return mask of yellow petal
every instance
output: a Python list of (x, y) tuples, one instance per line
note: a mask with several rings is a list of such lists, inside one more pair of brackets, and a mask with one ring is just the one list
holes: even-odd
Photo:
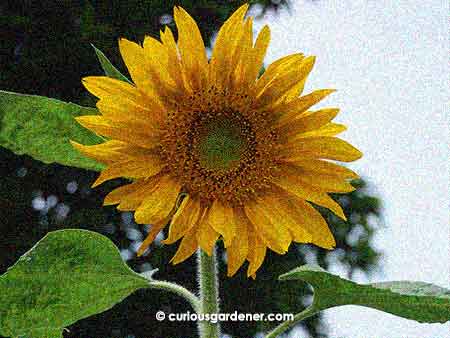
[[(167, 47), (160, 42), (156, 39), (150, 36), (145, 36), (144, 38), (143, 47), (144, 57), (148, 60), (151, 65), (159, 65), (159, 68), (161, 68), (161, 72), (167, 70), (169, 65), (168, 58), (168, 54)], [(172, 79), (168, 78), (166, 79), (170, 81)]]
[(308, 170), (304, 168), (292, 165), (286, 164), (279, 167), (285, 178), (290, 180), (292, 184), (297, 184), (301, 186), (307, 185), (321, 190), (325, 192), (347, 193), (355, 190), (355, 188), (341, 177)]
[[(100, 144), (86, 146), (78, 143), (74, 141), (70, 140), (71, 145), (84, 155), (99, 161), (103, 163), (108, 164), (118, 161), (125, 160), (128, 158), (127, 152), (122, 152), (122, 150), (126, 149), (128, 145), (124, 142), (113, 140), (104, 142)], [(141, 148), (135, 147), (141, 149)]]
[(215, 244), (219, 238), (220, 234), (217, 232), (206, 222), (207, 216), (205, 216), (199, 221), (198, 230), (196, 234), (197, 240), (200, 247), (203, 250), (211, 257), (213, 250)]
[(248, 251), (248, 238), (247, 227), (248, 221), (244, 221), (246, 215), (242, 215), (241, 218), (242, 220), (239, 225), (239, 234), (233, 238), (233, 240), (230, 245), (227, 249), (227, 257), (228, 259), (227, 264), (228, 270), (227, 274), (229, 278), (234, 275), (244, 262), (247, 257)]
[(125, 123), (113, 122), (101, 116), (95, 115), (89, 115), (85, 116), (79, 116), (75, 118), (77, 122), (81, 124), (84, 127), (93, 131), (98, 134), (114, 139), (149, 149), (154, 148), (159, 142), (159, 134), (151, 130), (146, 130), (140, 125), (136, 125), (129, 123)]
[(304, 158), (296, 158), (291, 160), (290, 159), (290, 163), (309, 171), (338, 177), (342, 179), (355, 179), (359, 178), (358, 174), (347, 168), (337, 164), (323, 160)]
[(177, 46), (172, 32), (169, 27), (165, 26), (164, 31), (161, 31), (160, 34), (161, 40), (167, 49), (168, 57), (168, 72), (173, 80), (174, 80), (177, 86), (180, 90), (184, 90), (189, 94), (193, 93), (191, 87), (183, 75), (185, 72), (184, 68), (181, 67), (179, 51)]
[(297, 135), (296, 139), (303, 138), (311, 137), (324, 136), (335, 136), (340, 133), (348, 129), (345, 125), (333, 123), (329, 123), (316, 130)]
[(105, 97), (99, 100), (96, 105), (99, 110), (105, 118), (112, 121), (116, 121), (120, 123), (129, 123), (145, 125), (145, 128), (157, 131), (158, 128), (160, 127), (165, 116), (165, 108), (160, 104), (152, 100), (148, 99), (145, 106), (139, 105), (134, 101), (128, 100), (114, 96)]
[(250, 4), (244, 4), (231, 15), (229, 19), (227, 19), (219, 31), (214, 46), (210, 62), (210, 76), (212, 84), (221, 85), (225, 86), (226, 85), (224, 80), (234, 68), (229, 68), (229, 59), (232, 52), (234, 52), (236, 44), (236, 39), (235, 32), (241, 27), (244, 16)]
[(158, 222), (166, 217), (175, 204), (180, 190), (180, 184), (170, 177), (168, 176), (163, 176), (156, 185), (151, 194), (144, 199), (142, 203), (137, 209), (135, 213), (135, 219), (137, 223), (144, 224), (153, 224)]
[(155, 175), (161, 171), (165, 165), (154, 155), (145, 155), (143, 156), (137, 156), (129, 160), (114, 163), (110, 165), (100, 173), (100, 175), (97, 179), (93, 184), (92, 187), (97, 186), (108, 180), (120, 177), (135, 178), (147, 178)]
[(193, 227), (192, 229), (185, 234), (180, 244), (176, 253), (172, 259), (171, 260), (172, 264), (177, 264), (185, 260), (191, 256), (193, 254), (194, 254), (198, 247), (198, 243), (196, 237), (196, 227)]
[(236, 68), (242, 69), (238, 65), (240, 60), (241, 52), (241, 47), (246, 29), (252, 21), (246, 20), (245, 24), (238, 23), (230, 30), (229, 35), (231, 39), (229, 43), (230, 45), (225, 58), (223, 68), (225, 71), (222, 70), (223, 74), (221, 83), (218, 84), (218, 86), (227, 90), (232, 90), (236, 87), (233, 87), (234, 83), (233, 82)]
[(254, 109), (261, 109), (265, 107), (271, 107), (279, 103), (284, 101), (285, 97), (298, 82), (303, 80), (311, 71), (316, 57), (311, 56), (303, 59), (303, 55), (294, 55), (291, 60), (286, 62), (287, 65), (283, 64), (278, 65), (280, 69), (269, 78), (267, 84), (262, 87), (261, 86), (265, 78), (264, 73), (257, 85), (256, 100), (253, 106)]
[[(166, 46), (156, 39), (147, 35), (144, 39), (143, 47), (144, 55), (149, 65), (150, 69), (149, 73), (152, 78), (153, 85), (157, 85), (162, 86), (166, 88), (166, 90), (174, 87), (176, 83), (172, 77), (172, 73), (169, 72), (169, 70), (173, 65), (169, 63), (169, 52)], [(175, 93), (176, 91), (172, 92)]]
[(251, 276), (255, 279), (255, 274), (262, 264), (264, 260), (266, 252), (266, 247), (261, 240), (258, 235), (256, 230), (249, 228), (248, 235), (249, 246), (250, 250), (248, 250), (248, 256), (247, 258), (249, 262), (249, 268), (248, 266), (247, 277)]
[(104, 205), (111, 205), (118, 204), (117, 209), (121, 211), (133, 211), (137, 209), (142, 203), (145, 198), (154, 190), (158, 177), (153, 177), (149, 179), (138, 179), (134, 182), (130, 184), (122, 186), (112, 191), (105, 197), (104, 201)]
[(288, 102), (298, 98), (302, 93), (308, 77), (308, 75), (304, 77), (304, 78), (294, 85), (287, 91), (283, 97), (287, 103)]
[(198, 222), (203, 211), (200, 205), (200, 200), (191, 198), (188, 194), (183, 200), (180, 206), (173, 217), (170, 224), (168, 238), (163, 241), (164, 244), (172, 244), (178, 240)]
[(83, 84), (89, 92), (99, 98), (105, 98), (113, 96), (125, 98), (131, 101), (144, 104), (145, 103), (143, 95), (139, 91), (136, 87), (126, 82), (122, 81), (112, 78), (104, 76), (89, 76), (82, 79)]
[(289, 230), (293, 240), (297, 242), (305, 243), (309, 243), (313, 240), (311, 233), (307, 229), (297, 222), (295, 218), (291, 217), (293, 210), (291, 210), (290, 206), (285, 203), (285, 199), (287, 194), (283, 193), (282, 195), (278, 194), (276, 195), (272, 194), (268, 194), (260, 199), (260, 203), (265, 206), (267, 213), (273, 221), (274, 226), (282, 226)]
[(142, 255), (145, 251), (151, 244), (162, 229), (167, 225), (170, 220), (169, 216), (157, 223), (152, 225), (150, 231), (144, 241), (140, 246), (137, 252), (138, 257)]
[(259, 33), (249, 59), (247, 62), (247, 66), (244, 78), (247, 82), (244, 84), (248, 85), (252, 83), (256, 80), (258, 76), (264, 60), (270, 41), (270, 29), (266, 24)]
[(287, 102), (274, 106), (273, 110), (276, 114), (280, 116), (278, 123), (279, 125), (283, 125), (287, 123), (291, 123), (293, 119), (303, 113), (308, 109), (323, 99), (327, 96), (336, 91), (333, 89), (324, 89), (320, 90), (316, 90), (311, 93)]
[(139, 156), (144, 156), (148, 155), (155, 154), (155, 149), (149, 149), (140, 147), (121, 141), (113, 140), (109, 140), (104, 142), (100, 144), (90, 146), (86, 146), (72, 142), (74, 145), (88, 156), (92, 156), (95, 157), (97, 152), (100, 154), (97, 156), (105, 156), (109, 155), (112, 160), (116, 161), (128, 159), (133, 158)]
[(119, 49), (123, 59), (132, 78), (134, 83), (136, 84), (139, 89), (147, 93), (147, 91), (153, 87), (152, 78), (150, 74), (150, 66), (144, 54), (143, 48), (136, 43), (123, 38), (119, 39)]
[(210, 226), (216, 231), (222, 235), (224, 239), (225, 246), (229, 245), (235, 235), (239, 225), (238, 220), (234, 214), (233, 210), (230, 206), (224, 205), (220, 200), (215, 200), (211, 206), (208, 212), (208, 216), (207, 221)]
[(269, 210), (271, 206), (266, 205), (262, 202), (256, 201), (258, 202), (248, 203), (244, 206), (245, 212), (248, 218), (260, 235), (270, 249), (280, 254), (286, 253), (292, 239), (288, 230), (284, 225), (279, 223), (281, 218), (279, 214), (275, 211)]
[(296, 64), (300, 62), (304, 59), (304, 55), (300, 53), (295, 53), (297, 54), (288, 55), (277, 60), (269, 65), (265, 71), (258, 80), (255, 89), (255, 94), (259, 96), (265, 87), (269, 84), (276, 78), (278, 74), (285, 72), (291, 68), (293, 64)]
[(134, 182), (133, 183), (122, 186), (113, 190), (107, 195), (106, 196), (104, 200), (104, 205), (112, 205), (120, 203), (123, 198), (128, 195), (134, 192), (138, 189), (144, 184), (145, 180), (143, 179), (139, 179)]
[(176, 92), (169, 81), (167, 73), (158, 59), (153, 59), (145, 54), (143, 49), (140, 45), (125, 39), (119, 39), (119, 48), (123, 58), (132, 78), (139, 90), (156, 101), (161, 100), (162, 103), (167, 103), (167, 100), (176, 96)]
[(314, 137), (302, 138), (295, 140), (284, 148), (282, 152), (288, 158), (309, 157), (329, 159), (346, 162), (354, 161), (362, 157), (362, 153), (347, 142), (335, 137), (320, 137)]
[(316, 58), (311, 56), (292, 64), (291, 69), (279, 74), (257, 95), (257, 99), (255, 103), (255, 108), (258, 109), (274, 102), (278, 102), (288, 91), (300, 81), (304, 79), (311, 71)]
[(120, 196), (120, 203), (117, 207), (118, 210), (123, 211), (133, 211), (137, 209), (141, 205), (145, 198), (147, 198), (154, 190), (159, 177), (157, 175), (148, 179), (141, 179), (136, 181), (142, 183), (134, 190)]
[[(126, 82), (103, 76), (91, 76), (83, 78), (82, 83), (91, 93), (100, 98), (99, 109), (104, 108), (109, 104), (113, 107), (122, 111), (125, 110), (124, 115), (132, 114), (133, 115), (137, 115), (141, 119), (147, 119), (150, 117), (157, 117), (164, 109), (155, 95), (149, 96), (140, 91), (134, 86)], [(115, 114), (113, 115), (120, 120), (119, 115)]]
[(330, 249), (334, 248), (336, 244), (333, 236), (326, 222), (320, 213), (309, 204), (303, 200), (292, 195), (284, 199), (285, 206), (290, 209), (290, 216), (295, 219), (298, 225), (306, 229), (312, 236), (312, 243), (326, 249)]
[(287, 177), (283, 175), (273, 179), (273, 182), (280, 187), (298, 197), (329, 209), (338, 216), (345, 220), (346, 218), (341, 207), (324, 191), (315, 187), (304, 184), (298, 181), (292, 181), (292, 178)]
[(249, 63), (252, 60), (249, 60), (252, 52), (253, 40), (253, 23), (252, 18), (247, 18), (242, 28), (242, 32), (240, 34), (240, 39), (237, 43), (239, 47), (235, 49), (235, 52), (230, 61), (230, 67), (235, 71), (230, 73), (231, 77), (231, 89), (238, 88), (241, 90), (245, 90), (244, 84), (247, 82), (245, 78), (246, 74), (245, 73)]
[(279, 129), (279, 133), (283, 135), (288, 138), (294, 138), (300, 134), (310, 131), (318, 129), (330, 122), (334, 118), (335, 118), (339, 111), (339, 109), (335, 108), (330, 108), (326, 109), (322, 109), (314, 112), (308, 112), (309, 114), (302, 113), (298, 118), (293, 120)]
[(208, 62), (204, 44), (201, 34), (195, 21), (182, 7), (174, 7), (174, 17), (178, 31), (178, 46), (181, 57), (182, 63), (190, 76), (193, 82), (192, 84), (194, 88), (199, 89), (206, 85), (206, 71)]

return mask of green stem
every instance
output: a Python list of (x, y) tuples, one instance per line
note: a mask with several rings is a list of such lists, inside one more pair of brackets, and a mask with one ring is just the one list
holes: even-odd
[(200, 299), (188, 290), (185, 288), (175, 283), (164, 281), (160, 281), (151, 279), (151, 274), (144, 273), (139, 274), (149, 280), (149, 284), (151, 288), (163, 290), (176, 294), (187, 300), (189, 302), (196, 313), (199, 313), (201, 309)]
[(283, 333), (297, 324), (301, 321), (316, 314), (316, 313), (320, 311), (316, 308), (312, 306), (310, 306), (300, 313), (296, 314), (293, 319), (294, 320), (284, 322), (282, 323), (271, 331), (265, 338), (276, 338)]
[[(198, 276), (200, 292), (201, 313), (208, 314), (218, 313), (219, 311), (218, 287), (217, 272), (216, 253), (215, 247), (211, 256), (210, 256), (201, 249), (198, 250)], [(218, 322), (214, 323), (206, 321), (199, 322), (200, 338), (220, 338), (220, 326)]]

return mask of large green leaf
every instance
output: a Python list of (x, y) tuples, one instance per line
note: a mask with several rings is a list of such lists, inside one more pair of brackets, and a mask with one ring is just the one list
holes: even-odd
[(101, 170), (103, 165), (91, 159), (85, 157), (72, 147), (68, 140), (73, 140), (86, 145), (101, 143), (103, 139), (80, 125), (75, 121), (74, 117), (82, 115), (94, 115), (99, 113), (95, 108), (82, 107), (78, 105), (40, 96), (22, 94), (0, 91), (0, 145), (18, 154), (26, 154), (45, 163), (55, 162), (60, 164), (94, 170)]
[(332, 274), (315, 265), (304, 265), (280, 276), (279, 280), (302, 280), (312, 285), (314, 289), (314, 299), (312, 307), (316, 312), (332, 307), (344, 305), (358, 305), (376, 309), (420, 322), (435, 323), (444, 323), (450, 320), (450, 290), (429, 283), (406, 281), (398, 281), (368, 284), (359, 284)]
[(104, 53), (97, 48), (92, 44), (91, 44), (94, 49), (98, 59), (105, 74), (106, 75), (113, 78), (130, 83), (131, 83), (129, 79), (120, 72), (110, 61), (105, 55)]
[(14, 337), (25, 336), (29, 338), (60, 337), (64, 328), (81, 319), (107, 310), (138, 289), (149, 287), (149, 282), (127, 267), (124, 263), (116, 246), (107, 238), (97, 233), (84, 230), (61, 230), (49, 233), (30, 250), (19, 259), (0, 279), (0, 336)]

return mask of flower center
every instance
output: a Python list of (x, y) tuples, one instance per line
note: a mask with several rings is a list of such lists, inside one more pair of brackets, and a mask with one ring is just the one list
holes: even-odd
[(199, 162), (202, 168), (220, 171), (227, 171), (238, 166), (244, 152), (247, 146), (240, 129), (238, 126), (232, 124), (232, 121), (225, 119), (209, 123), (201, 129), (196, 141), (194, 139), (194, 148), (198, 154)]
[(174, 103), (174, 110), (169, 112), (167, 122), (164, 128), (166, 134), (161, 138), (160, 153), (162, 160), (168, 164), (167, 168), (172, 175), (183, 183), (183, 191), (197, 196), (205, 202), (209, 203), (216, 199), (225, 200), (230, 203), (241, 204), (255, 196), (264, 189), (270, 188), (269, 183), (273, 174), (277, 167), (274, 161), (276, 151), (277, 137), (264, 112), (255, 113), (247, 109), (249, 103), (245, 95), (232, 96), (213, 87), (186, 99)]

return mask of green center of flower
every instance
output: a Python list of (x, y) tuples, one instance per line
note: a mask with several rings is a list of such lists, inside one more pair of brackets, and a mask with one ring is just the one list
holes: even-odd
[(198, 151), (200, 165), (206, 169), (226, 171), (239, 165), (243, 151), (245, 151), (246, 146), (241, 134), (240, 128), (233, 126), (229, 120), (219, 120), (205, 127), (203, 132), (199, 140)]

